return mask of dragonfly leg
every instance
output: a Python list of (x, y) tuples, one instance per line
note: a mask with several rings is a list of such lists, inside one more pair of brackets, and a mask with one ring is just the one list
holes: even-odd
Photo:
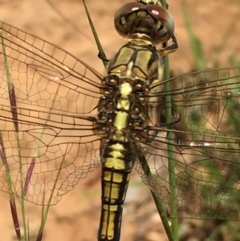
[(161, 121), (158, 125), (159, 127), (162, 126), (167, 126), (175, 124), (180, 122), (181, 120), (181, 115), (179, 112), (175, 113), (177, 112), (174, 113), (173, 111), (173, 118), (171, 122), (167, 123), (161, 123)]
[(98, 54), (98, 58), (104, 62), (108, 65), (109, 61), (109, 58), (108, 60), (102, 52), (99, 52)]
[(164, 42), (162, 46), (163, 48), (159, 50), (158, 51), (161, 56), (165, 56), (174, 52), (177, 50), (178, 46), (177, 40), (174, 34), (174, 32), (171, 39), (172, 39), (172, 44), (168, 46), (166, 46), (166, 42), (165, 44)]
[[(155, 126), (162, 127), (166, 127), (177, 123), (181, 121), (181, 116), (179, 112), (176, 117), (176, 115), (175, 114), (171, 122), (167, 123), (164, 123), (160, 122)], [(147, 140), (146, 144), (150, 144), (157, 136), (159, 131), (157, 130), (152, 130), (150, 135), (150, 132), (149, 134), (149, 138)]]
[(169, 5), (166, 1), (165, 3), (165, 7), (168, 11), (169, 7)]

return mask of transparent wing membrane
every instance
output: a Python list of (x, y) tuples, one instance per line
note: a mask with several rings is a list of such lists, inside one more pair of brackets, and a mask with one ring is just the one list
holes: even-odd
[[(204, 218), (239, 219), (239, 213), (240, 207), (239, 203), (240, 197), (238, 189), (240, 184), (240, 177), (239, 173), (240, 165), (240, 151), (239, 147), (240, 139), (239, 127), (240, 113), (240, 68), (234, 68), (232, 69), (222, 69), (191, 73), (186, 75), (180, 76), (170, 79), (172, 88), (171, 95), (174, 112), (179, 113), (180, 121), (172, 125), (167, 125), (164, 127), (152, 127), (151, 131), (156, 130), (158, 135), (153, 136), (151, 144), (143, 146), (153, 177), (149, 178), (142, 173), (141, 166), (138, 170), (143, 179), (162, 200), (169, 211), (170, 197), (168, 163), (168, 159), (170, 155), (168, 151), (168, 145), (173, 148), (172, 154), (175, 164), (177, 192), (179, 215), (183, 217)], [(166, 103), (163, 104), (159, 109), (163, 117), (166, 110)], [(168, 132), (174, 132), (174, 140), (167, 139)], [(159, 93), (159, 98), (162, 98), (166, 93)]]
[[(62, 195), (71, 190), (78, 182), (82, 178), (86, 177), (87, 173), (95, 168), (99, 163), (99, 138), (92, 133), (99, 97), (101, 76), (85, 64), (63, 50), (53, 45), (6, 24), (1, 23), (2, 34), (0, 62), (0, 126), (2, 138), (1, 148), (5, 151), (5, 157), (1, 154), (1, 159), (6, 158), (15, 186), (13, 191), (16, 195), (21, 196), (25, 187), (26, 199), (37, 204), (49, 204), (49, 200), (52, 190), (55, 190), (50, 204), (54, 204), (60, 199)], [(1, 163), (0, 184), (0, 190), (9, 191), (6, 179), (6, 166)], [(4, 50), (6, 55), (14, 94), (9, 90), (8, 70), (4, 61)], [(16, 107), (10, 102), (11, 94), (13, 95), (12, 99), (16, 98)]]
[[(6, 165), (7, 160), (15, 188), (14, 193), (20, 197), (24, 193), (28, 201), (38, 204), (54, 204), (100, 163), (100, 146), (101, 138), (95, 134), (94, 130), (100, 96), (103, 90), (101, 86), (102, 76), (80, 60), (58, 47), (1, 22), (2, 36), (0, 62), (0, 128), (1, 132), (0, 149), (1, 162), (0, 167), (0, 190), (10, 192), (7, 184)], [(240, 136), (239, 131), (240, 121), (240, 68), (221, 69), (190, 73), (159, 82), (152, 87), (151, 96), (144, 96), (149, 98), (148, 109), (154, 112), (149, 116), (151, 125), (147, 127), (148, 136), (143, 136), (140, 144), (145, 155), (152, 172), (152, 177), (144, 175), (140, 162), (136, 162), (136, 168), (145, 183), (161, 198), (165, 205), (169, 208), (170, 193), (168, 163), (169, 158), (173, 158), (175, 162), (177, 193), (179, 213), (181, 217), (239, 219), (240, 202), (240, 195), (238, 190), (240, 183), (240, 152), (239, 148)], [(166, 110), (169, 105), (164, 98), (171, 94), (172, 123), (167, 123)], [(3, 57), (7, 58), (14, 93), (10, 91), (6, 65)], [(171, 84), (171, 91), (166, 91), (164, 86), (167, 81)], [(16, 99), (16, 106), (10, 100), (12, 94)], [(173, 132), (173, 139), (168, 138), (169, 132)], [(55, 194), (48, 203), (52, 190)], [(169, 146), (174, 147), (169, 154)]]

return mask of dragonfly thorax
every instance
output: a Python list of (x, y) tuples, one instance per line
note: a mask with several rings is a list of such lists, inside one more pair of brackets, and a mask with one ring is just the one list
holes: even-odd
[[(148, 98), (152, 94), (151, 86), (156, 84), (156, 81), (159, 82), (161, 78), (162, 58), (156, 51), (152, 45), (146, 46), (139, 46), (131, 42), (130, 42), (122, 47), (110, 62), (107, 70), (108, 74), (104, 79), (102, 86), (102, 95), (98, 105), (98, 114), (95, 133), (109, 140), (113, 140), (120, 143), (127, 143), (131, 140), (137, 142), (145, 142), (147, 138), (147, 134), (145, 130), (147, 130), (149, 125), (153, 122), (152, 117), (153, 117), (151, 108), (146, 104), (150, 101), (155, 101), (154, 97)], [(155, 88), (155, 91), (162, 90)]]

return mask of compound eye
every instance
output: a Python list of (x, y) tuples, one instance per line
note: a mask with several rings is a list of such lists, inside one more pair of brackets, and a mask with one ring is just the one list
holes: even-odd
[(151, 15), (155, 17), (158, 21), (162, 23), (165, 28), (167, 29), (168, 35), (172, 35), (174, 31), (174, 21), (170, 13), (164, 8), (158, 5), (151, 4), (147, 4), (149, 5), (146, 5), (146, 8)]
[(128, 3), (123, 6), (116, 12), (115, 17), (115, 22), (119, 20), (121, 17), (125, 16), (134, 11), (135, 11), (144, 6), (143, 4), (136, 2), (131, 2), (133, 3)]

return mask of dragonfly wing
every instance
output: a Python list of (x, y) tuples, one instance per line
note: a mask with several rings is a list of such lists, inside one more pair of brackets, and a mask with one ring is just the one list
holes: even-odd
[(19, 196), (24, 196), (27, 200), (37, 204), (56, 204), (64, 194), (69, 191), (77, 184), (79, 180), (85, 178), (90, 171), (97, 167), (100, 161), (99, 156), (99, 150), (100, 142), (99, 137), (95, 135), (94, 130), (98, 103), (100, 95), (102, 76), (86, 64), (60, 48), (43, 40), (4, 23), (0, 23), (1, 32), (0, 63), (0, 121), (1, 137), (0, 144), (1, 170), (0, 174), (1, 178), (0, 189), (9, 193), (9, 179), (5, 171), (9, 170), (14, 186), (12, 192)]
[[(169, 163), (173, 162), (176, 181), (175, 185), (178, 203), (178, 208), (180, 216), (194, 218), (199, 217), (203, 218), (239, 219), (239, 213), (240, 207), (239, 202), (240, 198), (238, 189), (240, 182), (240, 151), (239, 147), (240, 139), (239, 129), (240, 119), (240, 69), (236, 69), (215, 70), (193, 73), (168, 80), (173, 87), (171, 92), (159, 93), (158, 97), (161, 98), (167, 94), (171, 94), (172, 102), (171, 113), (178, 113), (180, 118), (178, 122), (168, 124), (167, 110), (168, 106), (163, 100), (160, 109), (162, 122), (157, 125), (149, 126), (149, 138), (148, 143), (143, 143), (142, 148), (153, 176), (148, 176), (143, 170), (140, 162), (137, 162), (137, 169), (145, 183), (150, 186), (154, 193), (158, 195), (169, 210), (171, 195)], [(151, 103), (154, 108), (160, 107), (157, 103)]]

